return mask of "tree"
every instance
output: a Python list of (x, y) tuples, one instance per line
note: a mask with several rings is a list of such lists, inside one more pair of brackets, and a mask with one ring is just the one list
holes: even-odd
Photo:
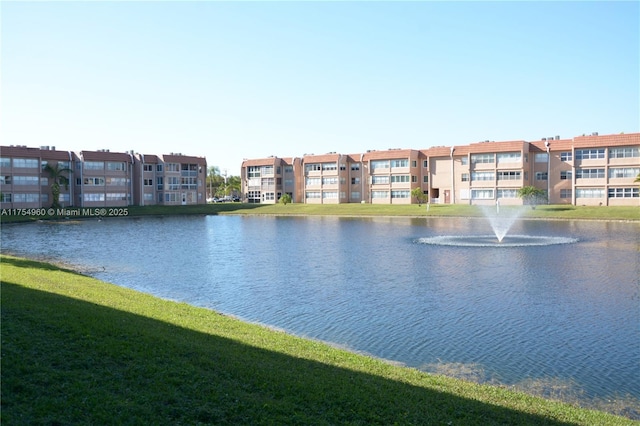
[(62, 174), (65, 173), (69, 174), (73, 171), (69, 168), (65, 167), (60, 168), (57, 162), (54, 167), (50, 163), (46, 163), (43, 167), (43, 170), (47, 172), (50, 176), (52, 181), (51, 187), (52, 197), (52, 208), (59, 208), (60, 206), (59, 200), (60, 190), (60, 184), (65, 185), (65, 189), (68, 189), (69, 183), (69, 177)]
[(640, 174), (638, 174), (635, 179), (634, 182), (640, 182)]
[(241, 181), (240, 176), (229, 176), (227, 179), (227, 185), (226, 190), (234, 194), (239, 194), (241, 190)]
[(542, 201), (546, 200), (546, 193), (544, 190), (537, 188), (533, 186), (526, 186), (519, 189), (518, 188), (517, 195), (524, 200), (524, 204), (531, 205), (532, 209), (536, 209), (534, 207)]
[(280, 197), (279, 203), (286, 205), (287, 204), (292, 202), (292, 196), (286, 193)]
[(420, 187), (416, 187), (418, 188), (414, 188), (411, 192), (411, 196), (416, 198), (419, 204), (420, 207), (422, 203), (427, 202), (428, 198), (426, 194), (424, 194), (424, 193)]

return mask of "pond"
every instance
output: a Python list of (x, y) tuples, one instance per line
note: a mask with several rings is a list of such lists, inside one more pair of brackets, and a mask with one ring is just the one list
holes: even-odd
[(439, 218), (366, 218), (235, 216), (166, 217), (47, 222), (2, 225), (2, 252), (71, 264), (96, 278), (159, 296), (204, 307), (412, 367), (488, 383), (512, 385), (548, 396), (577, 401), (617, 399), (640, 400), (640, 298), (639, 223), (614, 222), (518, 220), (508, 234), (566, 239), (569, 244), (487, 247), (424, 244), (425, 239), (443, 236), (484, 236), (492, 232), (485, 219)]

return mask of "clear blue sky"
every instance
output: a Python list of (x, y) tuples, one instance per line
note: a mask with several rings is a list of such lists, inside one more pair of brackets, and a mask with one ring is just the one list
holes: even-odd
[(173, 152), (206, 156), (209, 163), (238, 176), (243, 158), (284, 157), (326, 152), (357, 153), (372, 149), (405, 148), (421, 149), (439, 145), (459, 145), (485, 140), (533, 140), (556, 135), (566, 138), (597, 131), (603, 134), (640, 131), (640, 10), (638, 2), (81, 2), (4, 2), (0, 2), (1, 26), (1, 145), (52, 145), (64, 150), (102, 149), (158, 154)]

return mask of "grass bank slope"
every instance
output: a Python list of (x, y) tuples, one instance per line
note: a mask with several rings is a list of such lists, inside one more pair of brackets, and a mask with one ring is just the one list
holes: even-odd
[[(118, 213), (118, 218), (128, 217), (168, 215), (221, 215), (225, 214), (258, 215), (299, 215), (310, 216), (314, 215), (337, 216), (389, 216), (412, 217), (475, 217), (484, 216), (479, 206), (450, 204), (417, 205), (357, 204), (353, 203), (343, 204), (280, 204), (270, 205), (264, 204), (218, 203), (197, 205), (177, 206), (154, 205), (150, 206), (132, 206), (116, 209), (103, 209), (106, 217), (115, 217), (111, 214), (112, 210)], [(555, 205), (540, 205), (533, 209), (526, 206), (502, 206), (500, 211), (519, 209), (519, 216), (523, 218), (552, 219), (571, 219), (640, 221), (640, 206), (618, 207)], [(54, 215), (28, 216), (29, 209), (4, 209), (0, 219), (0, 223), (27, 222), (41, 220), (64, 220), (69, 218), (92, 217), (80, 214), (86, 210), (93, 212), (101, 209), (84, 209), (74, 208), (72, 215)], [(35, 209), (43, 213), (46, 209)]]
[(7, 425), (36, 424), (308, 424), (373, 424), (488, 425), (493, 424), (570, 425), (614, 425), (635, 424), (629, 420), (597, 411), (587, 410), (494, 387), (479, 385), (404, 368), (224, 316), (212, 311), (164, 300), (106, 283), (48, 264), (3, 255), (0, 259), (2, 332), (2, 423)]

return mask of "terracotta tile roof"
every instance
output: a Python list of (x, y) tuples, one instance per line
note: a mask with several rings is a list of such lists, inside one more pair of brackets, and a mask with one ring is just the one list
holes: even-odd
[(131, 162), (131, 155), (127, 153), (121, 152), (97, 151), (81, 151), (80, 156), (83, 161), (118, 161)]
[(390, 149), (392, 150), (376, 151), (371, 151), (364, 154), (364, 161), (376, 160), (383, 159), (405, 159), (416, 158), (419, 154), (419, 150), (407, 149)]
[(333, 162), (337, 162), (340, 160), (341, 154), (333, 153), (327, 153), (329, 154), (317, 155), (312, 154), (303, 156), (303, 163), (316, 163)]
[(256, 166), (264, 166), (273, 165), (275, 166), (279, 161), (280, 163), (281, 159), (277, 157), (267, 157), (269, 158), (258, 159), (244, 160), (242, 164), (242, 167)]
[(159, 156), (164, 162), (175, 163), (189, 163), (202, 164), (206, 164), (206, 158), (202, 157), (190, 156), (178, 154), (164, 154)]
[(40, 157), (41, 150), (38, 148), (29, 148), (25, 146), (0, 146), (0, 155), (8, 157), (15, 157), (36, 158)]
[(640, 133), (631, 133), (629, 134), (620, 134), (604, 135), (592, 136), (594, 135), (586, 136), (578, 136), (573, 139), (575, 149), (576, 148), (583, 148), (607, 146), (627, 146), (640, 145)]

